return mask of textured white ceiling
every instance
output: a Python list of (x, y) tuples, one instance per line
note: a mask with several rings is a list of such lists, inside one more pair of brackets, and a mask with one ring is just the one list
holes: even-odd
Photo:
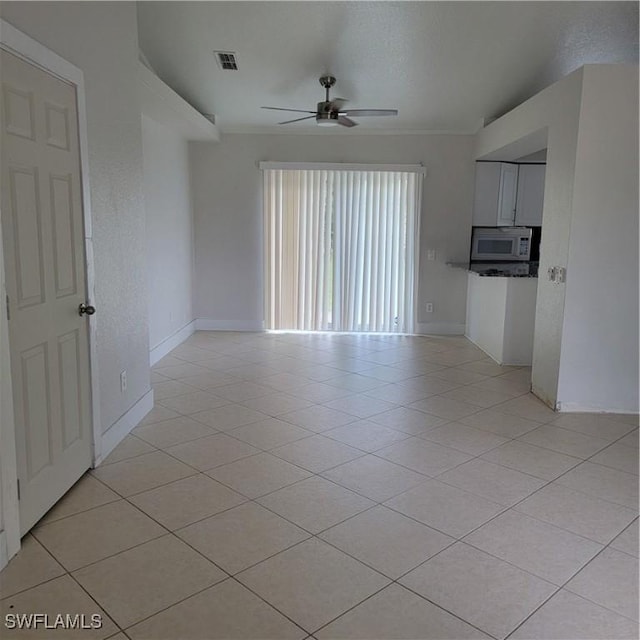
[[(259, 130), (302, 132), (318, 129), (313, 120), (277, 128), (276, 122), (287, 119), (288, 114), (259, 109), (261, 105), (311, 109), (324, 97), (317, 78), (328, 72), (338, 77), (333, 96), (348, 98), (350, 108), (398, 108), (398, 117), (362, 118), (352, 132), (411, 131), (476, 131), (483, 118), (497, 117), (563, 76), (587, 63), (638, 62), (638, 2), (627, 2), (269, 2), (138, 2), (140, 47), (159, 76), (201, 112), (214, 114), (222, 131)], [(240, 71), (223, 71), (216, 65), (213, 50), (235, 50)]]

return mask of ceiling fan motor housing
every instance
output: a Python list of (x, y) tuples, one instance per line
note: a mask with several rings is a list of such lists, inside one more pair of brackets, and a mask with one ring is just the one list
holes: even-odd
[(332, 126), (338, 124), (339, 112), (330, 101), (326, 101), (317, 103), (316, 121), (319, 126)]

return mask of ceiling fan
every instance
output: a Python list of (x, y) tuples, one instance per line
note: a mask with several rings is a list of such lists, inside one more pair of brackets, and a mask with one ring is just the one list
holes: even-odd
[(398, 114), (398, 110), (394, 109), (344, 109), (342, 108), (346, 100), (341, 98), (330, 100), (329, 95), (330, 88), (334, 86), (336, 78), (329, 75), (320, 77), (319, 82), (326, 90), (325, 101), (319, 102), (315, 111), (294, 109), (275, 107), (260, 107), (264, 109), (295, 112), (309, 114), (313, 114), (302, 117), (278, 123), (282, 125), (297, 122), (304, 120), (315, 118), (318, 125), (323, 126), (334, 126), (339, 125), (347, 127), (353, 127), (359, 124), (350, 118), (352, 116), (358, 117), (367, 116), (394, 116)]

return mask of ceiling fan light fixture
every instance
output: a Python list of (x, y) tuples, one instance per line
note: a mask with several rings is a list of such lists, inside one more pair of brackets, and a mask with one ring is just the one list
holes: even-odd
[(316, 115), (316, 122), (318, 126), (335, 126), (339, 125), (338, 118), (338, 112), (332, 111), (319, 111)]

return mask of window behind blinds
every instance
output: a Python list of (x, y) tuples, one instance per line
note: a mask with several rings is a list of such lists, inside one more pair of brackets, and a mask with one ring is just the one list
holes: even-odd
[(414, 270), (417, 223), (421, 195), (422, 175), (413, 171), (314, 169), (266, 169), (264, 173), (265, 277), (266, 325), (270, 329), (413, 333), (414, 328)]

